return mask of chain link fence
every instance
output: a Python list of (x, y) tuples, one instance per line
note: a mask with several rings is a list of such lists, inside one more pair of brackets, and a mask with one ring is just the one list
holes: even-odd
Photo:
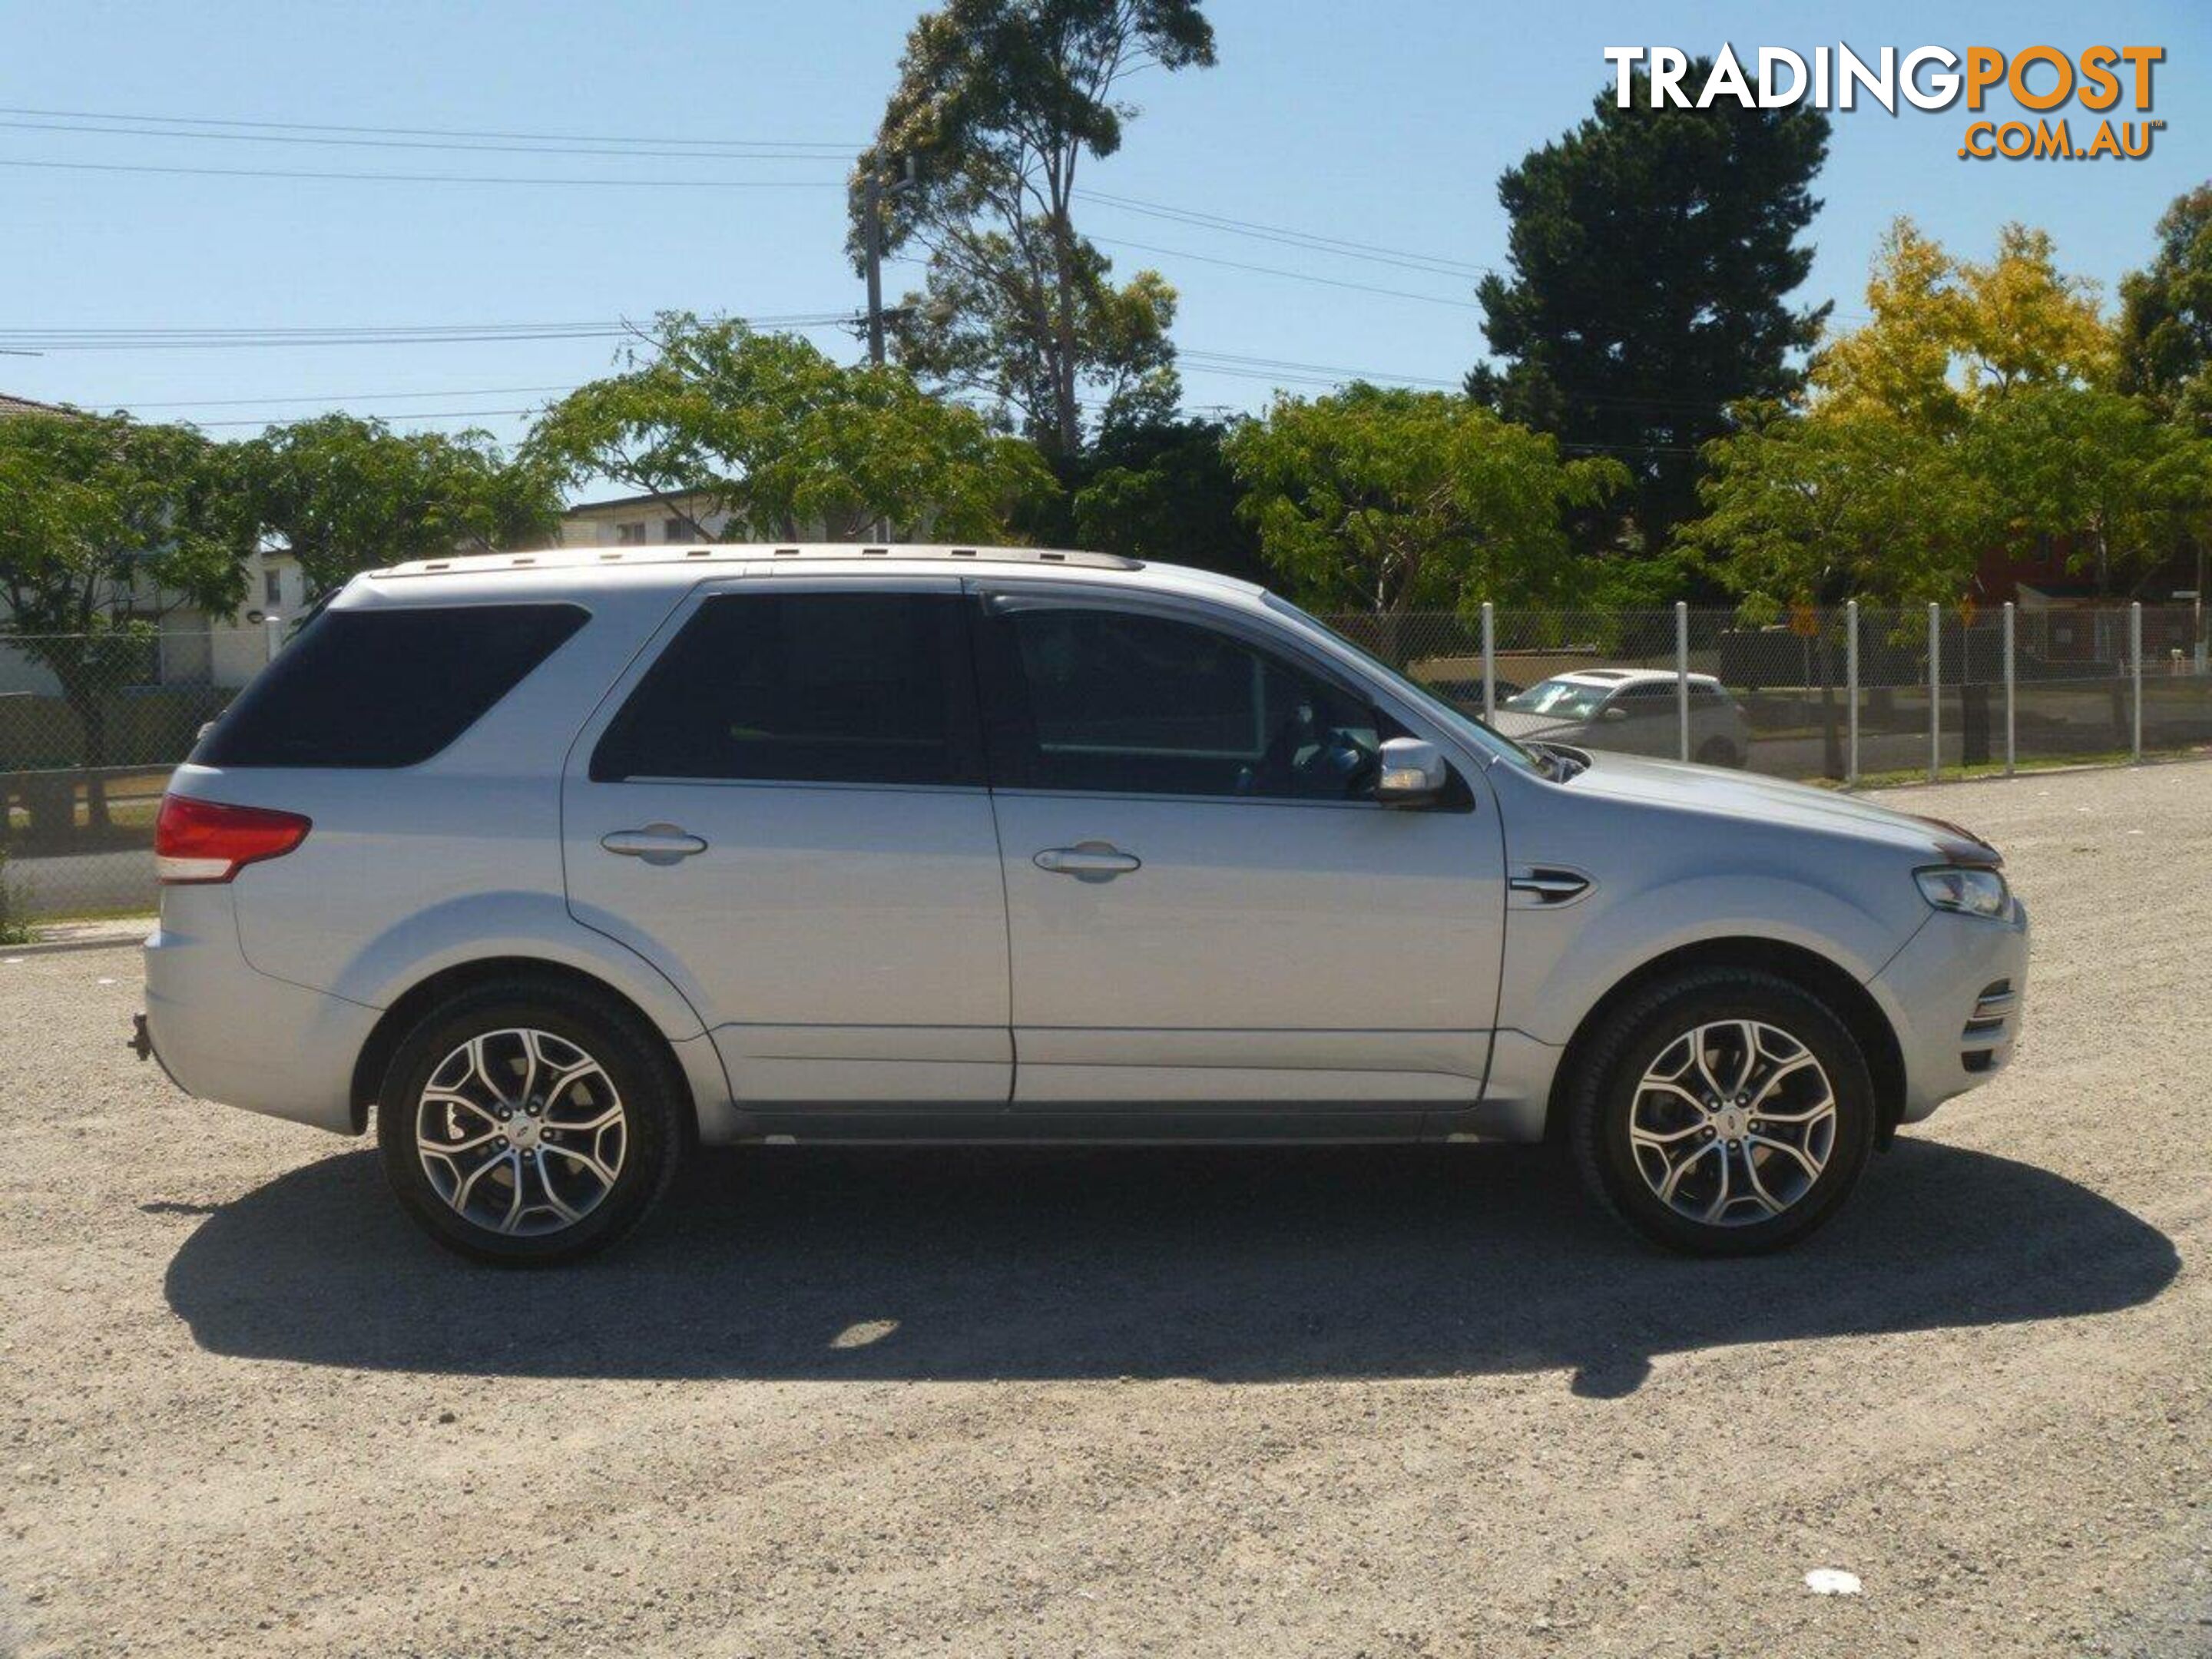
[(144, 635), (0, 635), (0, 938), (19, 933), (31, 921), (62, 917), (146, 912), (153, 901), (152, 832), (161, 795), (170, 772), (188, 753), (202, 725), (215, 717), (276, 651), (278, 641), (273, 626), (161, 631)]
[[(1849, 607), (1796, 612), (1772, 626), (1752, 626), (1721, 610), (1350, 613), (1322, 620), (1459, 708), (1515, 736), (1732, 767), (1786, 778), (1869, 784), (2001, 772), (2049, 763), (2116, 762), (2212, 746), (2212, 675), (2207, 670), (2203, 614), (2195, 605), (2008, 607), (1972, 611)], [(153, 823), (167, 776), (210, 720), (279, 647), (274, 626), (121, 637), (0, 639), (0, 937), (32, 921), (151, 908)]]
[(1325, 622), (1466, 712), (1486, 718), (1510, 736), (1740, 768), (1780, 777), (1861, 784), (1995, 774), (2049, 763), (2117, 762), (2212, 747), (2212, 673), (2208, 673), (2204, 613), (2195, 605), (1884, 609), (1856, 605), (1796, 611), (1769, 627), (1747, 624), (1733, 611), (1689, 608), (1615, 612), (1498, 611), (1328, 616)]

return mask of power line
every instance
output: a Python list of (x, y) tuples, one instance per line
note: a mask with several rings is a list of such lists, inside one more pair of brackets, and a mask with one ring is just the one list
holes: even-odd
[(1178, 348), (1177, 363), (1190, 362), (1201, 368), (1218, 364), (1304, 374), (1332, 375), (1340, 378), (1422, 385), (1436, 387), (1455, 389), (1462, 384), (1462, 379), (1402, 374), (1274, 358)]
[(550, 185), (584, 187), (844, 190), (842, 179), (669, 179), (350, 172), (222, 167), (13, 159), (0, 160), (0, 166), (24, 168), (162, 175), (276, 179), (316, 181), (355, 181), (515, 185)]
[[(46, 130), (170, 137), (251, 138), (268, 135), (265, 141), (556, 155), (562, 154), (842, 161), (863, 148), (857, 143), (793, 139), (719, 139), (297, 122), (0, 106), (0, 116), (45, 118)], [(1505, 275), (1497, 267), (1445, 256), (1340, 237), (1085, 188), (1083, 198), (1127, 211), (1277, 244), (1447, 276)], [(843, 188), (841, 180), (607, 179), (202, 168), (12, 160), (0, 165), (204, 176), (296, 178), (304, 179), (492, 184), (532, 184), (679, 188), (693, 183), (708, 188)], [(1468, 304), (1190, 253), (1126, 241), (1120, 245), (1238, 269), (1435, 303)], [(251, 132), (177, 131), (177, 128), (244, 128)], [(40, 121), (0, 120), (0, 127), (35, 128)], [(90, 127), (60, 125), (85, 120), (132, 125)], [(1872, 321), (1867, 313), (1838, 309), (1833, 316)], [(401, 143), (402, 139), (458, 139), (456, 143)], [(548, 149), (544, 146), (619, 146), (605, 149)], [(523, 141), (518, 147), (488, 141)], [(356, 138), (313, 135), (371, 135)]]
[(550, 143), (678, 145), (711, 147), (740, 144), (754, 147), (833, 150), (847, 155), (856, 154), (862, 145), (823, 141), (644, 137), (585, 134), (552, 134), (504, 131), (291, 122), (275, 120), (163, 115), (0, 106), (0, 114), (84, 120), (162, 123), (166, 125), (210, 127), (236, 127), (298, 132), (325, 132), (489, 139), (540, 140)]
[[(259, 347), (450, 343), (649, 337), (639, 325), (616, 319), (568, 323), (353, 325), (224, 329), (165, 329), (0, 330), (0, 343), (25, 345), (46, 351), (256, 348)], [(763, 315), (728, 320), (744, 322), (748, 327), (800, 330), (854, 325), (857, 319), (847, 311)]]
[(1340, 289), (1409, 300), (1457, 308), (1475, 309), (1474, 302), (1318, 276), (1314, 274), (1231, 260), (1182, 250), (1116, 239), (1091, 238), (1103, 246), (1115, 246), (1261, 274), (1265, 274)]
[[(137, 401), (121, 405), (134, 410), (175, 408), (223, 408), (305, 403), (333, 405), (379, 401), (400, 401), (410, 399), (568, 393), (576, 388), (572, 384), (407, 392), (352, 392), (338, 394), (301, 394), (276, 397)], [(428, 416), (410, 416), (406, 418), (434, 418)]]
[(528, 155), (617, 156), (708, 161), (741, 159), (844, 164), (852, 159), (848, 152), (741, 149), (704, 151), (652, 148), (459, 142), (452, 140), (355, 137), (260, 132), (235, 132), (152, 126), (130, 127), (36, 120), (0, 119), (0, 129), (62, 132), (83, 135), (337, 147)]
[(1079, 193), (1084, 199), (1117, 209), (1200, 228), (1212, 229), (1318, 252), (1339, 254), (1439, 275), (1464, 276), (1492, 274), (1493, 267), (1443, 257), (1329, 236), (1085, 189)]
[[(1456, 392), (1463, 380), (1190, 348), (1179, 349), (1176, 365), (1194, 375), (1215, 375), (1285, 386), (1332, 387), (1352, 381)], [(253, 398), (152, 401), (127, 404), (131, 409), (210, 409), (301, 404), (332, 406), (367, 402), (543, 394), (564, 395), (577, 388), (572, 384), (387, 392), (305, 394)], [(1702, 412), (1707, 405), (1682, 401), (1618, 398), (1585, 393), (1585, 401), (1631, 403), (1656, 409)], [(1641, 452), (1674, 447), (1662, 445), (1612, 445), (1593, 441), (1580, 447)], [(204, 424), (254, 424), (248, 421), (201, 422)], [(839, 316), (837, 324), (849, 327), (855, 319)], [(442, 418), (426, 414), (404, 418)]]
[[(531, 406), (516, 408), (420, 412), (409, 414), (404, 418), (410, 421), (468, 419), (513, 416), (539, 413), (538, 407)], [(193, 427), (227, 428), (249, 426), (260, 427), (280, 423), (249, 417), (190, 422)]]

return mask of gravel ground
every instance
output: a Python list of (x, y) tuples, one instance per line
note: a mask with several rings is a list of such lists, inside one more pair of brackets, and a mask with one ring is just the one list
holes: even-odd
[[(11, 1134), (0, 1235), (0, 1652), (418, 1655), (1996, 1655), (2212, 1652), (2212, 1192), (2202, 952), (2212, 925), (2212, 766), (2181, 765), (1898, 793), (1995, 837), (2038, 916), (2032, 1012), (2016, 1064), (1880, 1158), (1838, 1221), (1785, 1259), (1710, 1265), (1655, 1257), (1595, 1219), (1547, 1155), (1522, 1150), (860, 1153), (775, 1149), (703, 1159), (659, 1225), (611, 1261), (530, 1276), (465, 1267), (422, 1243), (386, 1197), (370, 1152), (302, 1129), (187, 1102), (122, 1049), (138, 969), (128, 951), (27, 957), (0, 963), (0, 1104)], [(1863, 1595), (1815, 1597), (1804, 1574), (1825, 1566), (1859, 1575)]]

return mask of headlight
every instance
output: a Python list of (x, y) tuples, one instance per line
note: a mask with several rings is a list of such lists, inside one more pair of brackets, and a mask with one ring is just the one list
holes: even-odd
[(2008, 891), (2002, 874), (1993, 869), (1967, 866), (1940, 866), (1917, 871), (1914, 877), (1925, 900), (1938, 909), (1993, 918), (2004, 916), (2008, 905)]

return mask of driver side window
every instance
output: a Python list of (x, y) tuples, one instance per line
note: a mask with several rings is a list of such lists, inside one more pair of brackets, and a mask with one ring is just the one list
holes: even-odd
[(1141, 612), (1001, 600), (987, 609), (983, 626), (995, 672), (990, 714), (994, 781), (1004, 786), (1059, 790), (1345, 801), (1371, 796), (1381, 732), (1376, 712), (1329, 683), (1263, 649), (1210, 628)]

